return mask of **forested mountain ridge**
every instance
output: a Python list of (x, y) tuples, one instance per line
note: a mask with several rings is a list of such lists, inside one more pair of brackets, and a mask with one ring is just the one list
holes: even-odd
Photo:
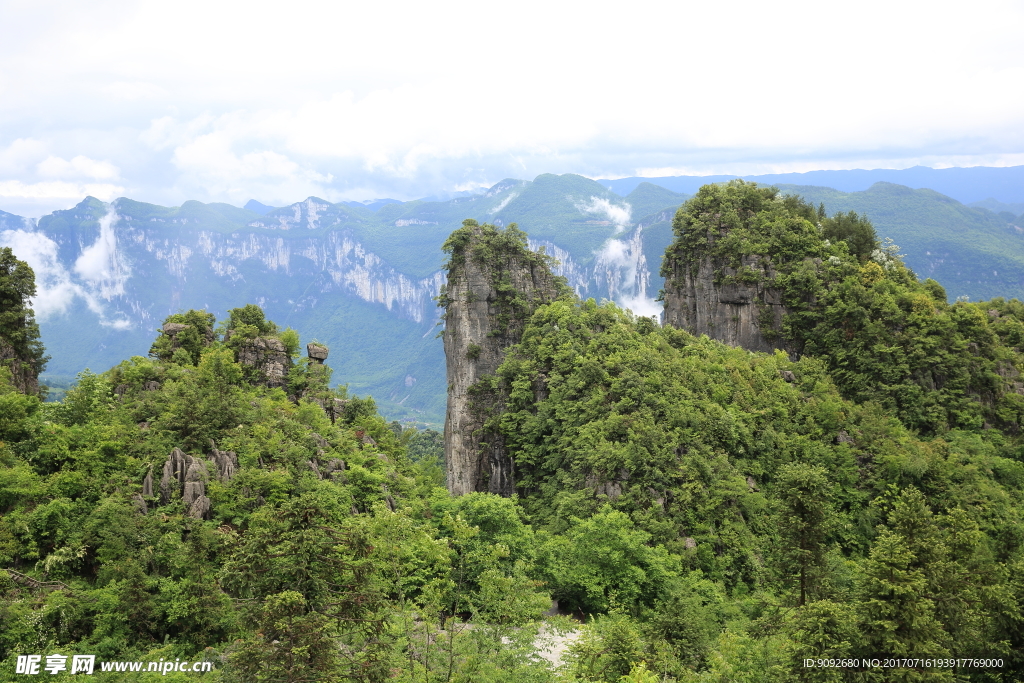
[[(100, 375), (84, 375), (61, 403), (47, 405), (0, 380), (0, 667), (12, 672), (16, 654), (96, 653), (100, 660), (209, 661), (216, 668), (201, 681), (466, 681), (607, 682), (1018, 680), (1022, 674), (1024, 480), (1018, 415), (965, 383), (953, 382), (928, 403), (885, 403), (888, 394), (925, 381), (892, 348), (949, 352), (940, 367), (1003, 383), (1001, 397), (1019, 391), (1006, 363), (1019, 370), (1020, 302), (948, 303), (933, 284), (920, 284), (890, 250), (863, 248), (864, 220), (819, 221), (817, 208), (752, 187), (759, 205), (725, 248), (773, 258), (801, 313), (798, 294), (815, 294), (825, 315), (844, 301), (867, 347), (840, 347), (847, 360), (893, 364), (902, 383), (851, 384), (826, 354), (753, 353), (560, 290), (523, 305), (509, 268), (533, 267), (540, 281), (553, 274), (519, 229), (466, 224), (449, 237), (449, 268), (475, 256), (494, 267), (477, 278), (494, 289), (496, 322), (518, 326), (495, 371), (475, 377), (476, 394), (501, 395), (499, 409), (482, 412), (484, 432), (501, 436), (515, 470), (515, 497), (476, 492), (454, 497), (444, 487), (436, 435), (387, 424), (369, 402), (330, 388), (327, 348), (314, 346), (298, 361), (299, 333), (271, 323), (256, 305), (233, 309), (220, 325), (205, 311), (189, 311), (166, 318), (147, 358), (135, 357)], [(996, 659), (986, 667), (806, 668), (803, 660), (885, 656)], [(576, 631), (559, 668), (540, 656), (545, 633)], [(713, 200), (729, 211), (729, 188), (712, 189), (676, 214), (677, 229)], [(813, 340), (815, 318), (787, 318), (781, 333)], [(552, 600), (579, 621), (542, 617)], [(501, 250), (466, 252), (485, 233)], [(97, 680), (142, 681), (148, 674), (99, 674)], [(484, 353), (464, 344), (451, 349), (471, 362)], [(903, 422), (921, 414), (932, 420), (913, 430)], [(177, 671), (168, 680), (198, 680)]]
[[(440, 425), (444, 417), (444, 385), (441, 342), (435, 338), (436, 311), (432, 301), (443, 281), (441, 244), (466, 216), (499, 226), (515, 222), (529, 234), (533, 248), (542, 246), (561, 263), (556, 269), (581, 297), (607, 298), (646, 316), (656, 314), (661, 257), (672, 240), (671, 218), (687, 196), (649, 183), (639, 183), (624, 198), (581, 176), (544, 174), (532, 181), (506, 179), (481, 194), (442, 201), (387, 202), (375, 207), (310, 198), (290, 206), (249, 211), (226, 205), (191, 202), (169, 208), (122, 199), (107, 205), (90, 198), (75, 208), (45, 216), (35, 223), (8, 214), (0, 215), (0, 241), (34, 264), (38, 280), (37, 312), (44, 341), (54, 357), (47, 376), (64, 384), (85, 366), (100, 371), (130, 356), (145, 353), (156, 325), (169, 313), (203, 307), (219, 315), (246, 302), (259, 302), (271, 317), (333, 347), (339, 371), (355, 394), (373, 395), (388, 415)], [(988, 210), (971, 209), (924, 190), (880, 186), (864, 193), (841, 193), (806, 187), (806, 193), (820, 193), (829, 214), (852, 207), (870, 217), (883, 237), (894, 237), (914, 271), (941, 281), (951, 297), (1024, 296), (1024, 236)], [(385, 351), (374, 340), (393, 339)]]
[[(920, 283), (892, 248), (878, 242), (871, 224), (855, 213), (833, 214), (777, 191), (740, 182), (702, 188), (674, 217), (676, 239), (666, 256), (666, 301), (689, 294), (674, 291), (674, 277), (693, 275), (710, 294), (710, 305), (734, 305), (736, 287), (764, 283), (743, 296), (763, 337), (794, 355), (752, 353), (666, 326), (566, 294), (549, 304), (503, 307), (482, 281), (475, 290), (445, 293), (446, 333), (464, 337), (488, 327), (452, 314), (475, 301), (488, 302), (488, 318), (521, 328), (494, 374), (477, 374), (467, 393), (475, 402), (451, 406), (450, 424), (476, 418), (479, 462), (494, 461), (496, 443), (514, 465), (508, 474), (532, 522), (561, 537), (556, 563), (567, 574), (549, 579), (563, 605), (612, 614), (624, 599), (648, 628), (671, 621), (663, 632), (685, 660), (692, 628), (712, 611), (705, 598), (677, 596), (675, 621), (661, 613), (666, 570), (674, 562), (733, 589), (732, 598), (761, 590), (760, 600), (799, 608), (762, 633), (719, 658), (706, 679), (675, 670), (663, 659), (661, 674), (686, 680), (763, 680), (831, 680), (827, 673), (801, 672), (791, 654), (808, 645), (807, 656), (859, 658), (883, 649), (916, 657), (991, 647), (1001, 637), (1007, 654), (1019, 649), (1021, 594), (1013, 575), (1023, 548), (1015, 539), (1021, 527), (1022, 479), (994, 475), (1006, 518), (983, 531), (989, 505), (974, 497), (990, 484), (969, 484), (970, 493), (954, 481), (976, 470), (967, 453), (983, 442), (1001, 453), (996, 468), (1021, 468), (1022, 381), (1021, 306), (1017, 300), (950, 304), (935, 281)], [(511, 270), (497, 278), (507, 284), (521, 280), (529, 262), (526, 236), (516, 230), (468, 224), (449, 239), (451, 277), (461, 283), (464, 265), (483, 255), (521, 251), (483, 261)], [(1010, 611), (998, 600), (982, 608), (974, 596), (1001, 588), (946, 584), (953, 554), (969, 562), (1000, 555), (1010, 563), (978, 572), (1006, 577)], [(572, 531), (581, 520), (634, 534), (648, 550), (625, 547), (596, 561)], [(848, 673), (834, 680), (951, 680), (952, 671)], [(969, 518), (977, 545), (952, 552), (954, 527)], [(627, 564), (614, 580), (587, 565), (593, 561)], [(968, 602), (985, 612), (965, 630), (960, 619)], [(978, 638), (976, 629), (988, 619), (1004, 635)], [(463, 344), (454, 349), (470, 367), (478, 358)], [(777, 299), (782, 311), (765, 315), (757, 306)], [(740, 662), (758, 657), (765, 671), (753, 673)], [(449, 479), (465, 459), (449, 462)]]

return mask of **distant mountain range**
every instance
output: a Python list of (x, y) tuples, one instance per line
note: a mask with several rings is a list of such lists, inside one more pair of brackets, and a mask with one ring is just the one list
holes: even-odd
[[(918, 166), (907, 169), (834, 170), (740, 176), (725, 175), (711, 176), (677, 176), (650, 178), (631, 177), (612, 180), (598, 180), (601, 184), (619, 194), (629, 193), (642, 182), (650, 182), (677, 192), (693, 194), (701, 185), (712, 182), (722, 182), (739, 177), (759, 183), (778, 185), (824, 186), (847, 192), (865, 191), (876, 182), (888, 182), (914, 188), (931, 189), (966, 204), (995, 199), (996, 203), (1024, 206), (1024, 166), (1006, 167), (977, 167), (936, 169)], [(1024, 212), (1024, 207), (1012, 212), (1018, 215)]]
[[(99, 372), (130, 355), (145, 355), (163, 317), (180, 309), (205, 308), (223, 318), (227, 309), (255, 301), (280, 325), (293, 327), (328, 346), (335, 379), (360, 395), (372, 394), (388, 416), (436, 424), (443, 419), (446, 386), (434, 298), (443, 282), (441, 244), (466, 217), (505, 226), (514, 221), (561, 262), (558, 270), (582, 296), (612, 299), (642, 315), (657, 314), (661, 256), (671, 240), (671, 216), (689, 194), (654, 182), (594, 181), (580, 176), (547, 174), (530, 181), (506, 179), (482, 193), (437, 201), (330, 202), (313, 197), (286, 207), (269, 207), (253, 200), (243, 208), (190, 201), (171, 209), (123, 198), (107, 204), (93, 198), (33, 221), (0, 211), (0, 241), (34, 266), (41, 291), (35, 302), (50, 360), (48, 376), (60, 382), (87, 367)], [(1024, 297), (1024, 220), (1012, 217), (1012, 197), (1002, 194), (984, 207), (967, 205), (935, 191), (881, 182), (859, 192), (804, 185), (779, 185), (825, 206), (829, 212), (855, 210), (872, 218), (881, 237), (892, 237), (907, 255), (907, 262), (920, 276), (938, 279), (952, 298)]]

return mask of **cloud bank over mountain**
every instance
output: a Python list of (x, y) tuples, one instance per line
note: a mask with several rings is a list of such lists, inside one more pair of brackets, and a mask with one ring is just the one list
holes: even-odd
[(0, 10), (9, 36), (0, 49), (0, 209), (33, 216), (77, 203), (86, 193), (108, 201), (122, 194), (169, 205), (193, 198), (242, 205), (251, 197), (278, 206), (311, 195), (334, 201), (390, 196), (404, 200), (445, 191), (487, 188), (502, 178), (569, 172), (604, 178), (705, 173), (761, 173), (832, 168), (1024, 164), (1024, 92), (1015, 86), (1024, 78), (1024, 6), (992, 0), (964, 8), (871, 2), (829, 9), (819, 3), (648, 3), (625, 8), (615, 3), (524, 3), (483, 12), (477, 3), (306, 3), (285, 13), (271, 3), (143, 3), (114, 0), (86, 5), (67, 2), (7, 3)]

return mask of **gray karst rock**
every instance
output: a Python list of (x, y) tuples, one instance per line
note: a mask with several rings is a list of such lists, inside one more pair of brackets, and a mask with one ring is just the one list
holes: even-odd
[(190, 505), (187, 512), (188, 516), (197, 519), (208, 519), (211, 506), (211, 501), (204, 495), (199, 495)]
[(211, 454), (210, 459), (216, 467), (218, 480), (224, 482), (230, 481), (234, 476), (238, 468), (238, 459), (236, 453), (232, 451), (221, 451), (217, 449), (211, 439)]
[(256, 370), (261, 377), (260, 382), (271, 388), (285, 386), (287, 374), (291, 364), (291, 360), (286, 351), (284, 344), (278, 339), (270, 337), (258, 337), (245, 342), (238, 347), (238, 362)]
[[(179, 349), (181, 345), (178, 339), (178, 335), (182, 332), (193, 327), (193, 325), (182, 323), (170, 322), (163, 324), (160, 331), (165, 336), (171, 338), (171, 349)], [(200, 331), (204, 344), (208, 346), (213, 343), (216, 337), (211, 329), (201, 329)]]
[[(447, 284), (441, 302), (445, 309), (445, 328), (443, 336), (448, 384), (444, 445), (448, 488), (455, 496), (483, 490), (507, 496), (514, 492), (513, 464), (499, 433), (484, 433), (484, 423), (488, 416), (501, 411), (504, 402), (500, 393), (482, 388), (479, 380), (495, 374), (508, 347), (520, 340), (525, 320), (537, 306), (554, 300), (562, 291), (562, 286), (552, 273), (546, 258), (528, 250), (525, 235), (510, 225), (510, 233), (468, 220), (461, 229), (453, 233)], [(520, 236), (520, 241), (507, 239)]]
[[(779, 290), (763, 284), (775, 278), (771, 266), (756, 255), (741, 256), (740, 268), (717, 262), (710, 257), (691, 258), (686, 254), (666, 254), (666, 265), (670, 272), (666, 278), (664, 292), (664, 322), (678, 328), (750, 350), (770, 352), (777, 348), (785, 348), (780, 339), (764, 328), (767, 323), (773, 329), (779, 329), (785, 312)], [(748, 275), (742, 281), (738, 276), (742, 271)]]
[(315, 361), (319, 363), (323, 363), (327, 359), (329, 352), (328, 348), (326, 346), (310, 342), (307, 345), (307, 353), (308, 357), (311, 361)]
[(205, 494), (205, 488), (203, 482), (199, 481), (191, 481), (186, 482), (182, 499), (185, 505), (189, 506), (199, 498)]
[(175, 490), (181, 491), (187, 505), (206, 492), (203, 482), (206, 478), (206, 467), (202, 460), (186, 454), (178, 448), (174, 448), (164, 464), (160, 487), (160, 506), (169, 503)]
[(166, 335), (172, 337), (176, 337), (181, 332), (188, 329), (189, 325), (182, 323), (165, 323), (160, 330)]
[(14, 347), (5, 343), (2, 337), (0, 337), (0, 366), (6, 367), (11, 373), (11, 380), (13, 385), (20, 393), (32, 395), (39, 393), (38, 371), (32, 359), (18, 353)]
[(153, 469), (151, 465), (143, 481), (143, 485), (142, 496), (147, 497), (151, 497), (154, 495), (153, 490)]
[(131, 499), (133, 504), (133, 506), (138, 513), (144, 515), (148, 513), (148, 508), (146, 503), (142, 495), (137, 493), (132, 495)]

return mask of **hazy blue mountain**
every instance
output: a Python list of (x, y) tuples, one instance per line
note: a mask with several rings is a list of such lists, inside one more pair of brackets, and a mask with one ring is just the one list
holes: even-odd
[(387, 198), (382, 199), (366, 200), (361, 202), (353, 201), (346, 201), (342, 203), (348, 206), (358, 207), (362, 207), (374, 212), (383, 206), (394, 203), (403, 203), (398, 200)]
[[(890, 182), (916, 188), (929, 188), (964, 203), (980, 201), (990, 198), (1007, 203), (1024, 203), (1024, 166), (1006, 167), (982, 167), (935, 169), (920, 166), (907, 169), (842, 170), (741, 176), (745, 179), (766, 184), (784, 184), (824, 186), (847, 192), (864, 191), (877, 182)], [(679, 192), (693, 194), (702, 184), (726, 181), (740, 176), (719, 175), (715, 176), (677, 176), (653, 178), (624, 178), (613, 180), (598, 180), (602, 185), (624, 196), (642, 182), (648, 182)]]
[[(388, 416), (438, 424), (443, 417), (445, 398), (444, 365), (434, 298), (442, 285), (443, 241), (466, 218), (503, 225), (515, 222), (529, 234), (533, 248), (544, 247), (561, 262), (557, 269), (581, 296), (613, 299), (643, 315), (658, 314), (654, 299), (663, 282), (658, 274), (664, 249), (672, 242), (671, 222), (678, 206), (690, 196), (650, 182), (636, 183), (624, 197), (581, 175), (545, 175), (531, 181), (506, 179), (483, 192), (440, 201), (330, 202), (314, 197), (278, 209), (250, 201), (246, 208), (189, 201), (178, 207), (163, 207), (123, 198), (107, 204), (92, 198), (32, 222), (0, 211), (0, 244), (11, 245), (36, 268), (41, 293), (36, 302), (45, 345), (52, 356), (48, 376), (66, 379), (87, 366), (99, 372), (125, 357), (146, 354), (160, 322), (170, 313), (189, 308), (206, 308), (222, 319), (228, 309), (254, 301), (265, 308), (269, 317), (328, 345), (335, 379), (360, 395), (372, 394)], [(921, 275), (941, 281), (951, 298), (968, 294), (973, 300), (997, 295), (1024, 298), (1024, 232), (986, 208), (970, 207), (936, 192), (880, 182), (863, 191), (849, 192), (823, 187), (786, 185), (784, 189), (825, 204), (829, 212), (853, 210), (869, 215), (882, 237), (891, 236), (907, 255), (907, 263)]]
[(255, 199), (251, 199), (242, 207), (246, 210), (251, 211), (260, 215), (264, 215), (278, 208), (262, 204)]
[(984, 200), (969, 203), (968, 206), (978, 208), (983, 208), (997, 214), (1006, 213), (1010, 213), (1015, 217), (1020, 214), (1024, 213), (1024, 202), (1014, 203), (1004, 203), (990, 197)]
[(0, 210), (0, 230), (13, 229), (17, 229), (23, 227), (25, 224), (25, 219), (19, 216)]

